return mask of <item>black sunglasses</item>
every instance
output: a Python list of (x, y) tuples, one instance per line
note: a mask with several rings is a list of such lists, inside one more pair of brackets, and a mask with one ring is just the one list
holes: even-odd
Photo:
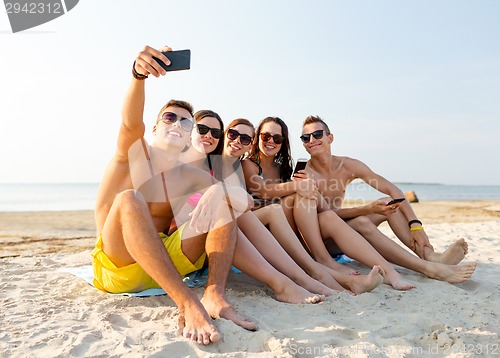
[(231, 140), (236, 140), (239, 136), (240, 138), (240, 142), (241, 144), (246, 146), (252, 143), (252, 137), (246, 134), (242, 134), (237, 131), (233, 129), (228, 129), (227, 132), (227, 138)]
[(322, 138), (324, 134), (324, 130), (317, 130), (313, 132), (301, 135), (300, 138), (304, 144), (309, 143), (311, 136), (312, 136), (316, 139), (320, 139)]
[(197, 131), (200, 135), (204, 135), (206, 134), (210, 131), (211, 134), (213, 138), (218, 139), (219, 139), (222, 137), (223, 131), (220, 129), (216, 128), (212, 128), (202, 124), (197, 124), (196, 127), (197, 127)]
[(275, 144), (282, 144), (284, 139), (284, 138), (282, 135), (278, 134), (271, 135), (270, 133), (260, 133), (260, 137), (262, 141), (267, 142), (272, 138)]
[(176, 113), (170, 112), (165, 112), (161, 115), (160, 120), (162, 121), (166, 124), (172, 124), (178, 121), (179, 120), (180, 121), (180, 125), (183, 130), (187, 132), (189, 132), (193, 129), (194, 125), (192, 119), (178, 116)]

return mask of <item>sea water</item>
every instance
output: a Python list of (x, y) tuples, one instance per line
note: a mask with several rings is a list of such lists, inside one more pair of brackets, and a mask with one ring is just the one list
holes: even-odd
[[(500, 185), (456, 185), (434, 184), (410, 183), (395, 183), (403, 192), (414, 191), (420, 201), (477, 200), (500, 200)], [(364, 182), (355, 182), (348, 186), (346, 193), (346, 200), (374, 200), (386, 196), (386, 195), (379, 192)]]
[[(64, 183), (62, 184), (0, 184), (0, 211), (55, 211), (78, 210), (94, 210), (96, 195), (98, 187), (98, 183)], [(395, 184), (405, 192), (413, 190), (421, 201), (456, 200), (500, 200), (500, 186), (455, 185), (408, 183)], [(373, 200), (385, 196), (364, 183), (353, 183), (346, 189), (346, 200)]]
[(51, 183), (44, 183), (42, 184), (0, 184), (0, 211), (57, 211), (80, 210), (94, 210), (98, 183), (65, 183), (61, 184)]

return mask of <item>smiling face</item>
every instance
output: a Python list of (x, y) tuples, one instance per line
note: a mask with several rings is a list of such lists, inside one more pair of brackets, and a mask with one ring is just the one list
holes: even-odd
[[(194, 130), (192, 139), (193, 147), (200, 152), (208, 154), (212, 153), (216, 148), (219, 142), (222, 138), (218, 139), (213, 137), (211, 129), (206, 134), (201, 134), (196, 130)], [(221, 128), (219, 121), (213, 117), (205, 117), (197, 122), (197, 125), (205, 126), (210, 128), (219, 129), (222, 133), (223, 128)]]
[(328, 133), (325, 127), (321, 123), (318, 122), (305, 125), (302, 130), (302, 134), (310, 134), (319, 131), (323, 130), (323, 136), (318, 139), (311, 135), (308, 143), (303, 143), (304, 147), (308, 153), (312, 156), (326, 151), (330, 152), (330, 145), (333, 141), (333, 135)]
[(191, 137), (191, 131), (187, 131), (181, 127), (181, 118), (185, 118), (184, 121), (189, 120), (192, 122), (194, 121), (190, 113), (185, 109), (179, 107), (169, 106), (161, 113), (169, 112), (177, 114), (177, 120), (173, 123), (166, 123), (161, 119), (161, 115), (153, 131), (154, 135), (152, 145), (161, 149), (166, 150), (170, 148), (179, 148), (182, 150), (185, 146), (189, 144)]
[(244, 146), (241, 142), (241, 135), (248, 136), (253, 139), (254, 131), (253, 127), (243, 124), (239, 124), (229, 128), (230, 129), (239, 133), (239, 135), (234, 139), (229, 139), (227, 133), (224, 140), (224, 155), (232, 157), (238, 158), (244, 155), (245, 153), (250, 151), (252, 142)]
[(266, 132), (272, 136), (277, 134), (279, 135), (283, 135), (281, 126), (278, 123), (270, 121), (265, 123), (262, 125), (259, 137), (257, 138), (258, 142), (259, 149), (261, 154), (268, 157), (274, 157), (280, 150), (282, 144), (276, 144), (272, 137), (266, 142), (262, 140), (261, 135)]

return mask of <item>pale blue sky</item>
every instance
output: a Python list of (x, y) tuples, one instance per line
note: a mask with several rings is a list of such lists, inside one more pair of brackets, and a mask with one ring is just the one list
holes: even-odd
[(169, 74), (166, 78), (147, 80), (146, 122), (152, 127), (157, 112), (169, 98), (187, 99), (198, 109), (213, 109), (221, 115), (226, 124), (236, 117), (246, 117), (255, 124), (268, 115), (279, 116), (287, 122), (291, 131), (294, 159), (306, 156), (299, 139), (302, 121), (309, 114), (320, 115), (329, 123), (336, 137), (332, 153), (360, 158), (376, 171), (393, 181), (432, 182), (451, 184), (500, 184), (500, 168), (497, 157), (500, 152), (500, 2), (459, 0), (423, 1), (380, 0), (376, 1), (152, 1), (82, 0), (72, 11), (53, 21), (22, 33), (12, 34), (5, 11), (0, 14), (1, 71), (0, 94), (0, 124), (1, 182), (98, 182), (114, 150), (120, 118), (121, 103), (131, 77), (130, 70), (135, 57), (145, 43), (157, 47), (167, 44), (175, 49), (192, 49), (192, 70)]

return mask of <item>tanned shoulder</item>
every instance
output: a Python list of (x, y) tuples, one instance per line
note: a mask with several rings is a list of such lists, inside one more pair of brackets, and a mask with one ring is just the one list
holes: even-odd
[(364, 166), (365, 167), (366, 167), (364, 163), (359, 160), (349, 157), (337, 157), (339, 161), (339, 167), (350, 180), (353, 180), (359, 178), (362, 174)]

